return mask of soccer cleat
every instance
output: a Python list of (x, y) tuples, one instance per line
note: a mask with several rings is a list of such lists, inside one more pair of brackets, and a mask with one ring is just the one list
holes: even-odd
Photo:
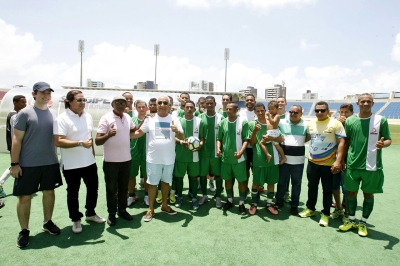
[(31, 232), (27, 229), (23, 229), (19, 234), (17, 240), (17, 247), (21, 248), (25, 247), (29, 245), (29, 234)]
[(287, 193), (284, 195), (284, 199), (286, 203), (289, 203), (291, 199), (290, 195), (291, 194)]
[(222, 209), (222, 202), (220, 197), (216, 197), (216, 208), (220, 209), (221, 207)]
[(50, 219), (47, 223), (43, 224), (42, 230), (45, 231), (49, 232), (52, 235), (57, 235), (61, 233), (61, 232), (60, 228), (55, 225)]
[(253, 204), (250, 206), (249, 213), (251, 215), (255, 215), (257, 211), (257, 206)]
[(132, 197), (128, 197), (127, 202), (127, 206), (133, 205), (131, 204), (135, 202), (135, 199)]
[(91, 216), (87, 216), (85, 219), (86, 221), (90, 221), (98, 223), (102, 223), (106, 222), (106, 219), (105, 219), (101, 217), (96, 214), (96, 215)]
[(360, 222), (358, 225), (358, 235), (364, 237), (366, 237), (368, 234), (367, 228), (365, 223), (364, 222)]
[(175, 204), (175, 207), (179, 207), (177, 208), (181, 207), (181, 206), (183, 202), (183, 198), (182, 197), (178, 197)]
[(197, 200), (193, 200), (192, 203), (193, 209), (196, 210), (199, 208), (199, 204)]
[(341, 231), (345, 231), (345, 232), (350, 230), (352, 229), (356, 229), (357, 227), (356, 223), (354, 222), (356, 221), (347, 220), (349, 221), (344, 222), (344, 224), (339, 226), (339, 228)]
[(161, 203), (162, 201), (162, 193), (161, 192), (159, 193), (158, 194), (156, 198), (156, 202), (158, 203)]
[(245, 207), (244, 204), (240, 204), (239, 207), (239, 212), (241, 215), (245, 215), (246, 213), (247, 212)]
[(176, 198), (175, 194), (170, 194), (169, 197), (170, 203), (173, 204), (176, 202)]
[(228, 200), (222, 207), (222, 210), (225, 211), (233, 207), (233, 203)]
[(147, 206), (149, 206), (149, 199), (147, 194), (144, 198), (144, 204)]
[(330, 218), (329, 216), (322, 213), (321, 212), (321, 217), (319, 223), (320, 226), (324, 226), (324, 227), (328, 226), (329, 222), (329, 218)]
[(73, 233), (77, 234), (82, 232), (82, 230), (81, 221), (80, 220), (73, 222), (73, 224), (72, 229)]
[(343, 216), (344, 214), (343, 209), (335, 209), (334, 212), (331, 213), (330, 217), (333, 219), (340, 217), (338, 216)]
[(115, 226), (116, 224), (116, 219), (115, 215), (111, 215), (111, 214), (108, 216), (107, 223), (109, 226)]
[(305, 209), (301, 212), (299, 214), (300, 217), (305, 218), (313, 216), (317, 215), (316, 214), (316, 212), (311, 210), (307, 208)]
[(202, 196), (198, 202), (199, 205), (202, 205), (208, 201), (208, 197), (209, 196), (206, 195)]
[(283, 208), (284, 207), (284, 203), (282, 202), (276, 202), (275, 205), (276, 208), (279, 209)]
[(214, 183), (213, 181), (209, 181), (209, 188), (211, 192), (215, 192), (215, 188)]
[(2, 187), (0, 187), (0, 198), (3, 198), (7, 196), (7, 195)]

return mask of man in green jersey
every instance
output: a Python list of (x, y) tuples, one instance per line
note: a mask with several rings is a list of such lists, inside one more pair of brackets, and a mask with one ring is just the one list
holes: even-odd
[(194, 113), (195, 116), (199, 116), (201, 114), (205, 111), (205, 97), (199, 97), (197, 104), (198, 108)]
[[(185, 115), (183, 118), (179, 118), (184, 132), (184, 140), (176, 139), (176, 155), (174, 169), (174, 176), (176, 187), (176, 195), (177, 197), (175, 206), (180, 207), (183, 201), (182, 193), (183, 191), (183, 179), (186, 173), (188, 174), (192, 197), (192, 205), (195, 210), (199, 209), (199, 204), (197, 200), (198, 181), (197, 178), (199, 175), (200, 167), (198, 150), (200, 150), (203, 145), (204, 140), (200, 134), (202, 131), (201, 119), (194, 116), (195, 104), (193, 101), (189, 100), (185, 104)], [(200, 139), (200, 147), (197, 149), (192, 151), (188, 149), (187, 139), (192, 136), (196, 137)]]
[(273, 126), (268, 125), (265, 114), (266, 112), (264, 104), (260, 103), (256, 103), (254, 107), (257, 118), (257, 120), (249, 122), (249, 130), (250, 142), (254, 148), (252, 149), (253, 155), (253, 173), (252, 196), (252, 203), (249, 212), (250, 216), (256, 214), (258, 198), (259, 187), (267, 183), (267, 210), (276, 216), (278, 212), (272, 202), (274, 195), (274, 188), (279, 179), (279, 159), (278, 154), (271, 141), (280, 142), (284, 141), (283, 137), (274, 138), (267, 136), (269, 141), (266, 145), (269, 152), (272, 156), (271, 160), (268, 162), (266, 159), (266, 155), (263, 151), (260, 145), (260, 142), (267, 133), (267, 130)]
[(183, 92), (185, 93), (181, 93), (179, 97), (177, 98), (180, 104), (180, 108), (175, 111), (172, 112), (172, 115), (174, 115), (178, 117), (184, 117), (185, 113), (184, 107), (186, 102), (186, 101), (190, 100), (190, 96), (189, 93)]
[[(371, 94), (365, 93), (359, 96), (357, 104), (359, 108), (359, 114), (347, 118), (345, 124), (346, 136), (346, 147), (348, 147), (346, 171), (344, 186), (348, 192), (347, 201), (347, 205), (350, 219), (338, 228), (342, 231), (348, 231), (352, 229), (358, 228), (358, 234), (364, 237), (368, 235), (366, 223), (373, 209), (374, 203), (374, 193), (383, 193), (383, 185), (384, 179), (382, 159), (382, 149), (390, 146), (392, 142), (388, 124), (386, 118), (372, 113), (372, 108), (374, 104), (373, 98)], [(362, 218), (357, 226), (355, 216), (357, 205), (357, 195), (360, 185), (364, 195)]]
[(227, 117), (226, 108), (229, 102), (230, 103), (232, 100), (232, 95), (230, 94), (224, 94), (222, 97), (222, 109), (221, 109), (217, 112), (222, 115), (225, 119)]
[(208, 201), (207, 190), (207, 180), (206, 176), (209, 175), (214, 177), (216, 185), (216, 208), (222, 208), (221, 197), (222, 188), (221, 169), (221, 158), (217, 156), (216, 147), (216, 142), (218, 130), (218, 126), (220, 122), (224, 119), (223, 116), (215, 111), (216, 104), (214, 96), (206, 96), (206, 111), (198, 117), (202, 120), (203, 128), (201, 135), (204, 139), (204, 144), (200, 152), (200, 178), (201, 190), (203, 195), (199, 201), (199, 205), (201, 205)]
[(247, 181), (246, 172), (246, 148), (249, 140), (248, 131), (248, 124), (247, 120), (237, 116), (238, 106), (236, 103), (229, 103), (227, 106), (227, 118), (221, 121), (218, 126), (217, 147), (217, 155), (222, 157), (221, 170), (221, 178), (225, 181), (225, 185), (228, 199), (226, 203), (224, 204), (223, 209), (225, 211), (233, 207), (233, 178), (237, 179), (239, 186), (239, 214), (246, 215), (246, 209), (244, 205), (244, 201), (246, 196), (246, 179)]
[(129, 112), (128, 113), (130, 117), (133, 117), (134, 116), (133, 103), (133, 97), (131, 93), (129, 92), (125, 92), (121, 95), (124, 96), (127, 100), (127, 108), (129, 108)]
[[(145, 192), (144, 202), (147, 206), (149, 205), (148, 194), (148, 185), (146, 182), (147, 178), (146, 167), (146, 135), (145, 135), (138, 139), (132, 139), (130, 143), (130, 148), (132, 160), (131, 167), (130, 177), (128, 187), (129, 196), (127, 200), (127, 205), (130, 206), (134, 202), (139, 200), (135, 193), (136, 179), (140, 168), (140, 178), (144, 180)], [(136, 109), (138, 113), (138, 117), (132, 117), (132, 120), (136, 127), (139, 128), (146, 116), (147, 106), (146, 102), (141, 100), (136, 100)]]

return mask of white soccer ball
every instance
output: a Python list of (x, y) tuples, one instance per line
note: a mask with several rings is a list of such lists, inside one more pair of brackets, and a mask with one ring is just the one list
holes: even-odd
[(199, 148), (200, 144), (200, 140), (196, 137), (194, 136), (192, 136), (187, 139), (188, 147), (188, 149), (192, 151), (198, 148)]

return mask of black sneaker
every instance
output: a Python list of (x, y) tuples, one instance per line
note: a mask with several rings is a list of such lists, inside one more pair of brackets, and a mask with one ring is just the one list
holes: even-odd
[(59, 235), (61, 232), (60, 228), (55, 225), (50, 219), (47, 223), (43, 224), (42, 230), (45, 231), (49, 232), (52, 235)]
[(17, 241), (17, 247), (21, 248), (25, 247), (29, 245), (29, 237), (30, 231), (28, 229), (24, 229), (19, 233)]
[(222, 210), (225, 211), (233, 207), (233, 203), (228, 200), (222, 207)]
[(275, 205), (276, 208), (279, 209), (283, 208), (284, 207), (284, 203), (282, 202), (276, 202)]
[(111, 213), (108, 217), (107, 222), (109, 226), (115, 226), (116, 224), (116, 219), (115, 215), (111, 215)]
[(119, 211), (118, 216), (124, 219), (125, 220), (129, 221), (133, 220), (133, 218), (128, 212), (124, 211), (125, 212), (120, 212)]
[(247, 212), (245, 207), (244, 204), (240, 204), (239, 207), (239, 212), (241, 215), (245, 215), (246, 213)]
[(291, 207), (290, 213), (292, 214), (290, 215), (298, 216), (299, 212), (298, 213), (298, 208), (296, 207)]

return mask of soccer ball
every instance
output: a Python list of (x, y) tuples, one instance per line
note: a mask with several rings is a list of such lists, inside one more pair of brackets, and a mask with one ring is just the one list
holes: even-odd
[(196, 149), (200, 146), (200, 141), (197, 137), (193, 136), (192, 136), (187, 139), (188, 147), (188, 149), (192, 151)]

